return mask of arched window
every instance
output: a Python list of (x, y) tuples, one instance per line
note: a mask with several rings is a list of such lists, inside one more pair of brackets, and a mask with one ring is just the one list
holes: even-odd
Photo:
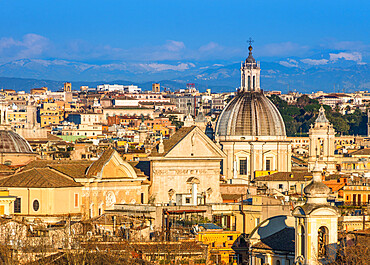
[(327, 227), (323, 226), (319, 228), (318, 233), (318, 254), (319, 258), (322, 258), (326, 256), (327, 254), (328, 235), (328, 231)]
[(280, 260), (277, 260), (276, 263), (276, 265), (281, 265), (281, 264)]

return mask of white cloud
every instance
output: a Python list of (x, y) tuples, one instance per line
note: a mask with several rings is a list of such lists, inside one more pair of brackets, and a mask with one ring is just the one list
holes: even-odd
[(7, 59), (13, 60), (17, 59), (34, 58), (40, 56), (50, 48), (50, 41), (46, 38), (40, 35), (31, 33), (23, 36), (21, 40), (16, 40), (10, 37), (5, 37), (0, 39), (0, 56)]
[(204, 52), (209, 52), (218, 51), (223, 49), (220, 45), (214, 42), (209, 42), (208, 44), (204, 45), (199, 48), (199, 52), (203, 53)]
[(164, 46), (168, 51), (177, 52), (182, 50), (185, 49), (185, 45), (184, 43), (180, 41), (168, 40), (166, 44)]
[(341, 52), (337, 54), (332, 53), (328, 54), (330, 55), (330, 59), (331, 61), (335, 61), (339, 59), (342, 59), (352, 61), (361, 62), (362, 60), (362, 54), (358, 52)]
[(329, 60), (325, 59), (310, 59), (309, 58), (300, 60), (302, 62), (306, 64), (313, 65), (323, 65), (327, 64)]
[(296, 60), (288, 58), (287, 61), (280, 61), (279, 64), (280, 64), (287, 67), (298, 67), (298, 62)]

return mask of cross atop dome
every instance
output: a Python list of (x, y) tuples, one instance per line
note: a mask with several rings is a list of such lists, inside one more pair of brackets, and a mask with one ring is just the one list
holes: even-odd
[(250, 52), (253, 48), (252, 47), (252, 43), (255, 41), (250, 37), (247, 42), (249, 43), (249, 48), (248, 48)]

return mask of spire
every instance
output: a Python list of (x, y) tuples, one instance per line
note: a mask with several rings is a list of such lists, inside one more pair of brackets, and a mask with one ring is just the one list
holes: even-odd
[(248, 64), (248, 63), (253, 64), (257, 63), (256, 62), (252, 54), (253, 47), (250, 45), (248, 48), (249, 52), (249, 56), (247, 58), (245, 62)]
[(249, 52), (249, 56), (247, 58), (245, 62), (248, 63), (256, 63), (256, 62), (252, 54), (252, 49), (253, 51), (252, 43), (255, 41), (251, 38), (249, 38), (248, 43), (249, 41), (249, 46), (248, 48)]

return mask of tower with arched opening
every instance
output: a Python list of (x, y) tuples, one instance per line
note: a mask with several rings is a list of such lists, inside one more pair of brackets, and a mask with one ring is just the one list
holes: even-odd
[(330, 190), (322, 181), (322, 169), (321, 171), (317, 162), (315, 163), (313, 171), (313, 180), (304, 190), (307, 200), (305, 204), (297, 207), (293, 210), (292, 214), (295, 218), (295, 259), (298, 264), (315, 264), (324, 263), (334, 260), (336, 255), (338, 220), (339, 215), (338, 210), (335, 206), (331, 206), (327, 201)]

